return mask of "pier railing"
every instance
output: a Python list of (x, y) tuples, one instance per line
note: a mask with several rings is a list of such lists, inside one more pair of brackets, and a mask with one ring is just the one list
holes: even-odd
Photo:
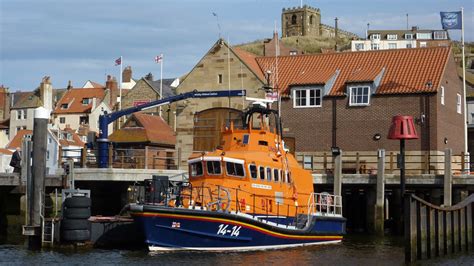
[(448, 207), (436, 206), (412, 194), (405, 194), (405, 259), (408, 263), (417, 260), (438, 257), (458, 252), (474, 251), (473, 240), (474, 236), (473, 223), (474, 193), (458, 204)]
[[(110, 146), (108, 162), (109, 160), (109, 167), (113, 168), (134, 169), (164, 169), (173, 170), (179, 168), (177, 163), (179, 156), (179, 150), (150, 147), (146, 147), (142, 149), (130, 149), (114, 148)], [(62, 165), (67, 161), (72, 159), (75, 163), (76, 167), (89, 168), (94, 168), (98, 167), (98, 151), (94, 149), (89, 149), (85, 147), (81, 149), (60, 149), (59, 164)]]
[[(408, 152), (405, 156), (405, 166), (407, 174), (436, 174), (440, 175), (444, 174), (445, 166), (445, 154), (441, 151), (421, 152)], [(377, 174), (378, 155), (377, 151), (366, 151), (364, 152), (344, 152), (341, 154), (342, 158), (342, 172), (346, 174)], [(320, 174), (332, 174), (334, 171), (334, 160), (331, 152), (298, 152), (295, 157), (302, 167), (315, 173)], [(470, 172), (469, 154), (463, 153), (451, 156), (451, 167), (454, 174), (461, 174)], [(400, 170), (397, 164), (397, 151), (385, 152), (385, 170), (386, 174), (399, 174)]]

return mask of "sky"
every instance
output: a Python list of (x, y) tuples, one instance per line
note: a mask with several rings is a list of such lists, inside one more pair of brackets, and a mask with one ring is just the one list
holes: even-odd
[[(81, 87), (88, 80), (104, 84), (107, 74), (119, 77), (120, 68), (113, 63), (118, 57), (123, 56), (123, 66), (132, 66), (133, 77), (138, 79), (151, 72), (157, 80), (160, 76), (160, 65), (154, 62), (154, 57), (163, 53), (163, 78), (172, 78), (182, 76), (191, 70), (217, 40), (220, 35), (233, 45), (271, 37), (276, 23), (277, 31), (281, 31), (281, 9), (300, 5), (301, 0), (98, 0), (0, 0), (0, 84), (10, 88), (10, 92), (35, 90), (44, 76), (50, 76), (54, 88), (65, 88), (70, 79), (74, 87)], [(339, 28), (365, 37), (368, 22), (371, 29), (406, 29), (407, 12), (410, 27), (415, 25), (422, 29), (441, 29), (439, 11), (457, 11), (464, 6), (465, 41), (474, 42), (474, 0), (321, 0), (317, 1), (301, 1), (307, 5), (321, 9), (322, 23), (334, 26), (334, 17), (339, 17)], [(460, 30), (450, 30), (452, 40), (460, 40)]]

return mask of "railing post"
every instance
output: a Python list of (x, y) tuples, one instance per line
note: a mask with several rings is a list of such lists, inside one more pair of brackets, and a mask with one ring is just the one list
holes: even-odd
[(342, 184), (342, 149), (339, 154), (335, 156), (334, 161), (335, 161), (334, 168), (334, 195), (341, 196)]
[(59, 145), (58, 154), (58, 167), (61, 167), (62, 165), (63, 154), (62, 147), (63, 146)]
[(108, 156), (109, 156), (108, 160), (109, 168), (113, 168), (113, 146), (110, 142), (109, 144), (108, 151)]
[(356, 152), (356, 167), (355, 165), (356, 169), (356, 174), (360, 174), (360, 159), (359, 152)]
[(392, 152), (390, 152), (389, 165), (390, 174), (393, 174), (394, 168), (394, 153)]
[(452, 150), (450, 149), (445, 149), (445, 156), (444, 161), (445, 159), (444, 166), (445, 164), (444, 177), (444, 200), (443, 202), (444, 206), (451, 206), (452, 204), (452, 163), (451, 165), (452, 157)]
[(463, 150), (461, 153), (461, 167), (460, 172), (464, 173), (466, 172), (465, 161), (466, 161), (465, 158), (465, 154)]
[(148, 169), (148, 146), (145, 146), (145, 154), (144, 165), (144, 169)]
[(323, 154), (323, 166), (324, 170), (323, 168), (324, 172), (322, 173), (327, 173), (328, 168), (327, 164), (328, 164), (327, 158), (327, 154), (325, 151)]
[(88, 146), (84, 145), (81, 150), (81, 167), (84, 168), (85, 168), (87, 159), (87, 147)]

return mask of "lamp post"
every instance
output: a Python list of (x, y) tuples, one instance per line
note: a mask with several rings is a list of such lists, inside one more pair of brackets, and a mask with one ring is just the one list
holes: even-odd
[(399, 228), (402, 228), (404, 212), (404, 199), (406, 182), (405, 181), (405, 140), (410, 139), (417, 139), (419, 138), (417, 134), (412, 116), (407, 116), (397, 115), (392, 118), (392, 124), (389, 131), (388, 139), (396, 139), (400, 140), (400, 154), (397, 155), (397, 165), (400, 170), (400, 192), (401, 196), (400, 200), (401, 204), (400, 211), (400, 221)]

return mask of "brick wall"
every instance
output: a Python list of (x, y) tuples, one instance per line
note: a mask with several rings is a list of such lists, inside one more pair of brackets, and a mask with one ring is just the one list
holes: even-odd
[[(322, 107), (293, 109), (293, 101), (289, 98), (282, 100), (282, 118), (284, 135), (296, 138), (296, 152), (329, 151), (333, 143), (333, 109), (335, 104), (336, 116), (336, 145), (345, 151), (368, 151), (380, 149), (393, 150), (399, 150), (399, 141), (386, 139), (391, 123), (392, 117), (396, 115), (410, 115), (414, 117), (416, 129), (421, 139), (406, 141), (406, 147), (408, 151), (417, 151), (438, 150), (442, 151), (446, 148), (452, 148), (455, 154), (459, 154), (463, 149), (464, 141), (463, 116), (456, 112), (456, 93), (462, 93), (462, 86), (457, 76), (453, 58), (450, 58), (444, 76), (442, 84), (445, 88), (445, 105), (441, 107), (438, 94), (385, 95), (387, 96), (372, 95), (370, 105), (366, 107), (349, 107), (347, 97), (329, 98), (323, 98)], [(380, 134), (382, 138), (376, 142), (373, 138), (375, 134)], [(448, 138), (448, 144), (444, 144), (444, 138)]]
[[(138, 101), (142, 102), (158, 100), (160, 95), (153, 89), (150, 86), (145, 80), (141, 79), (136, 83), (133, 89), (128, 92), (122, 99), (122, 109), (128, 108), (134, 106), (134, 102), (138, 102)], [(146, 109), (146, 113), (158, 112), (159, 108)]]
[[(230, 60), (228, 60), (228, 48), (224, 45), (216, 44), (197, 64), (191, 72), (184, 79), (177, 89), (177, 94), (197, 90), (228, 90), (228, 65), (230, 61), (230, 85), (231, 89), (239, 89), (244, 88), (247, 92), (247, 96), (263, 98), (263, 90), (257, 90), (262, 87), (262, 82), (244, 65), (234, 53), (230, 52)], [(178, 102), (172, 105), (172, 111), (176, 112), (176, 125), (177, 145), (181, 150), (181, 165), (185, 168), (187, 165), (186, 161), (191, 154), (193, 149), (193, 129), (194, 123), (193, 119), (195, 113), (207, 109), (217, 107), (229, 107), (229, 102), (228, 98), (209, 98), (205, 99), (190, 99)], [(249, 102), (244, 102), (242, 98), (231, 98), (230, 107), (239, 110), (241, 110), (247, 106)], [(218, 74), (222, 75), (222, 83), (218, 83)]]

